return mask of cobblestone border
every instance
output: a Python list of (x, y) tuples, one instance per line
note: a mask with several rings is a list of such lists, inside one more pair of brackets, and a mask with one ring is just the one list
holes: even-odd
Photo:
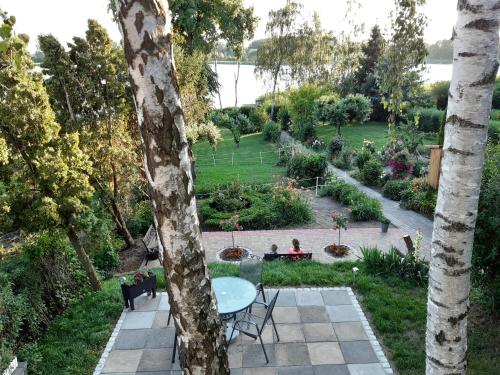
[(106, 360), (112, 348), (120, 330), (128, 310), (124, 308), (119, 318), (111, 335), (103, 352), (102, 353), (98, 363), (92, 375), (100, 375), (105, 365)]

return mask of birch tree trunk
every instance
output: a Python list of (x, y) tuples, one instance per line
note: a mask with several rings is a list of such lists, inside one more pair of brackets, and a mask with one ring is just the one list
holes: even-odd
[(167, 289), (180, 343), (180, 358), (184, 374), (229, 374), (224, 334), (210, 281), (201, 239), (191, 172), (191, 164), (183, 114), (173, 58), (171, 19), (166, 0), (117, 0), (119, 25), (122, 33), (127, 64), (133, 90), (144, 151), (145, 172), (150, 189), (163, 266), (167, 279)]
[(240, 72), (240, 61), (238, 58), (237, 65), (237, 71), (235, 75), (235, 107), (239, 106), (238, 105), (238, 84)]
[(497, 55), (500, 6), (497, 0), (458, 0), (458, 19), (453, 33), (454, 43), (454, 63), (449, 95), (440, 183), (433, 230), (428, 298), (428, 309), (426, 343), (426, 374), (465, 374), (467, 366), (467, 320), (469, 304), (470, 276), (472, 249), (483, 165), (493, 86), (498, 68)]

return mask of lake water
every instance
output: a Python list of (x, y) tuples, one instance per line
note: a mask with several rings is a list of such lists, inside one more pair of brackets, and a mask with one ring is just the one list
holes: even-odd
[[(254, 73), (254, 65), (241, 65), (238, 87), (238, 105), (247, 104), (254, 104), (256, 98), (265, 93), (271, 91), (272, 87), (272, 82), (267, 82)], [(218, 64), (217, 69), (221, 86), (220, 90), (222, 106), (225, 107), (234, 106), (235, 102), (235, 94), (234, 81), (237, 68), (236, 64)], [(424, 80), (431, 83), (442, 80), (451, 80), (452, 64), (428, 64), (427, 69), (424, 75)], [(287, 82), (283, 81), (278, 83), (279, 90), (284, 90), (287, 86)], [(216, 95), (213, 99), (214, 107), (219, 108), (219, 100)]]

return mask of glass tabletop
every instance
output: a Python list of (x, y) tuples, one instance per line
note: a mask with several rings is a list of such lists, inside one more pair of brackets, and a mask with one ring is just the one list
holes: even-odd
[(212, 285), (216, 296), (219, 314), (229, 314), (238, 312), (244, 310), (254, 302), (257, 296), (257, 289), (252, 283), (244, 279), (237, 277), (220, 277), (212, 279)]

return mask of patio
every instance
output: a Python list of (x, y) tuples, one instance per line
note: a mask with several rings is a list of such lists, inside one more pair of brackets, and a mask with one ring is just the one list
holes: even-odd
[[(335, 288), (282, 288), (273, 313), (280, 338), (279, 344), (270, 325), (263, 331), (263, 338), (270, 361), (267, 365), (260, 344), (248, 337), (241, 335), (229, 346), (229, 358), (232, 375), (279, 375), (283, 374), (320, 375), (380, 375), (393, 373), (381, 347), (367, 321), (351, 288), (345, 287)], [(152, 375), (181, 374), (178, 357), (173, 365), (171, 361), (174, 333), (173, 322), (167, 327), (167, 320), (169, 309), (167, 293), (163, 292), (154, 300), (144, 295), (136, 299), (136, 311), (124, 310), (119, 320), (95, 370), (94, 375), (104, 374), (125, 375)], [(276, 289), (266, 289), (266, 294), (271, 297), (276, 293)], [(264, 315), (262, 310), (254, 308), (253, 313), (260, 315)]]

